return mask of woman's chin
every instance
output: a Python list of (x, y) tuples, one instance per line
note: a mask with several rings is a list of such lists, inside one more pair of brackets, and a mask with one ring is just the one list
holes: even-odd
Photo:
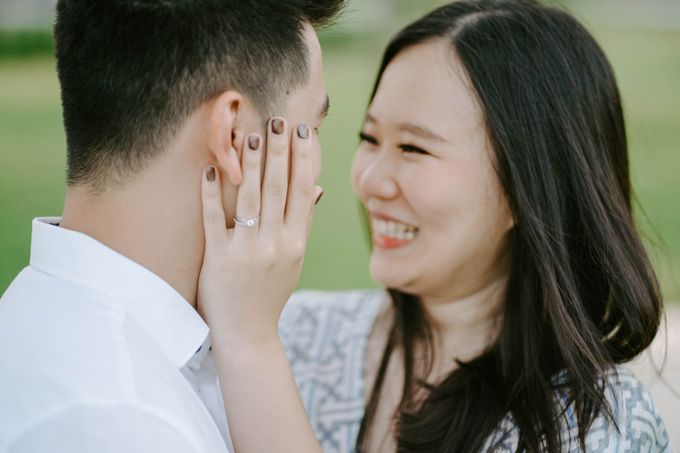
[(395, 289), (406, 292), (409, 285), (407, 284), (406, 275), (407, 270), (400, 271), (400, 267), (385, 261), (372, 257), (370, 267), (370, 273), (373, 280), (381, 286), (385, 288)]

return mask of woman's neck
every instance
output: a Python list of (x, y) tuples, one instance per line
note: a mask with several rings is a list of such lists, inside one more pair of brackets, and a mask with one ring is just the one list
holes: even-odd
[(446, 366), (446, 363), (453, 364), (455, 360), (465, 361), (475, 358), (485, 351), (495, 339), (500, 329), (502, 307), (507, 281), (506, 276), (494, 280), (473, 294), (455, 300), (434, 298), (421, 296), (422, 303), (432, 324), (435, 342), (435, 358), (437, 362), (443, 361), (440, 366)]

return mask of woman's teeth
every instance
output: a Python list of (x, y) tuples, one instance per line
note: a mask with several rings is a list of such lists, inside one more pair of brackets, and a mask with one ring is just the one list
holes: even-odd
[(401, 240), (413, 240), (418, 232), (418, 228), (416, 227), (398, 222), (372, 219), (372, 227), (374, 234)]

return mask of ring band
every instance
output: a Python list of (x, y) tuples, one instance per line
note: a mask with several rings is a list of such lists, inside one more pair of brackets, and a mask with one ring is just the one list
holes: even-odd
[(243, 219), (238, 217), (239, 216), (235, 216), (234, 221), (236, 224), (250, 228), (254, 227), (260, 223), (261, 216), (257, 216), (256, 218)]

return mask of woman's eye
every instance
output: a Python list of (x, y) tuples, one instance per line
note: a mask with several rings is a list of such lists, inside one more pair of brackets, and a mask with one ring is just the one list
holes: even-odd
[(428, 155), (431, 153), (429, 153), (423, 149), (413, 145), (405, 144), (400, 145), (400, 147), (403, 152), (408, 153), (419, 154)]
[(377, 139), (363, 132), (359, 132), (359, 138), (361, 142), (365, 142), (370, 144), (373, 145), (377, 145), (378, 143)]

